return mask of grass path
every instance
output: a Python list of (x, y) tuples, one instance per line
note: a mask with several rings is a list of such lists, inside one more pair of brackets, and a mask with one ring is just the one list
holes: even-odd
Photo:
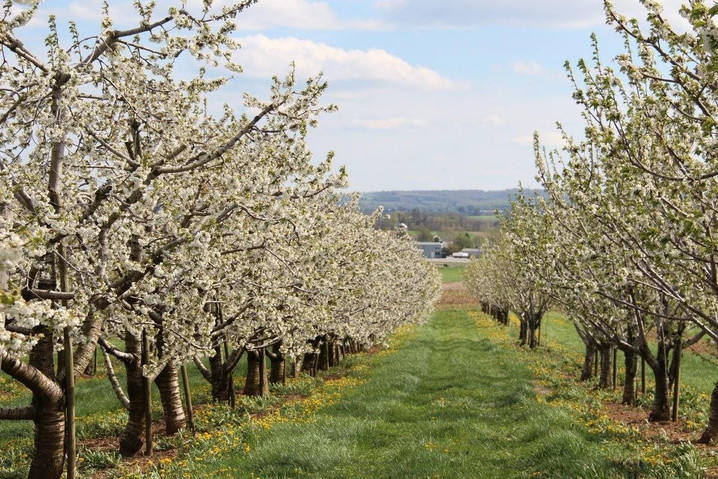
[(445, 310), (436, 313), (430, 322), (403, 338), (397, 351), (371, 358), (363, 383), (344, 393), (340, 402), (317, 412), (314, 422), (300, 424), (290, 423), (278, 424), (256, 437), (249, 453), (215, 459), (211, 467), (219, 476), (268, 478), (299, 477), (328, 478), (513, 478), (548, 477), (626, 477), (607, 460), (599, 445), (565, 412), (536, 401), (529, 369), (519, 362), (513, 350), (496, 348), (466, 310)]

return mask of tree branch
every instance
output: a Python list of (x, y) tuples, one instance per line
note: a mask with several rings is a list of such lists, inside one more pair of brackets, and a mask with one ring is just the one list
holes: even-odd
[(160, 20), (150, 24), (123, 31), (115, 30), (104, 37), (90, 54), (78, 65), (78, 70), (88, 65), (96, 60), (106, 52), (111, 46), (122, 38), (148, 32), (173, 20), (173, 16), (170, 15)]
[(107, 340), (103, 338), (99, 338), (98, 343), (103, 351), (103, 354), (108, 353), (115, 357), (121, 361), (126, 364), (131, 364), (139, 360), (135, 355), (125, 352), (119, 350), (110, 344)]
[(211, 382), (212, 378), (211, 374), (208, 369), (204, 365), (199, 357), (195, 356), (193, 359), (194, 363), (199, 371), (206, 381)]
[(0, 408), (0, 420), (35, 420), (35, 410), (34, 406), (26, 406), (28, 407), (16, 408)]
[(258, 124), (261, 119), (272, 111), (278, 108), (282, 105), (273, 103), (266, 107), (258, 114), (233, 137), (222, 146), (216, 149), (211, 154), (203, 153), (194, 157), (186, 164), (182, 166), (176, 167), (159, 168), (156, 174), (166, 174), (186, 172), (204, 165), (218, 158), (230, 150), (237, 142), (254, 128)]
[(47, 398), (57, 399), (61, 398), (63, 393), (59, 386), (36, 368), (25, 363), (15, 356), (3, 350), (0, 350), (0, 368), (7, 374), (24, 385), (34, 393), (42, 397)]
[(107, 370), (107, 375), (109, 380), (116, 395), (122, 404), (124, 408), (129, 410), (130, 406), (130, 400), (125, 394), (117, 378), (116, 374), (112, 365), (112, 362), (107, 350), (108, 349), (102, 348), (103, 357), (105, 361)]

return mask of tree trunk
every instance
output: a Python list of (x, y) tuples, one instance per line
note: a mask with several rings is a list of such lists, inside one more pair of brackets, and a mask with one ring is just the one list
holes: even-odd
[(260, 395), (264, 397), (269, 394), (269, 383), (266, 364), (267, 357), (266, 352), (266, 347), (259, 350), (260, 356), (259, 362), (260, 382)]
[(605, 389), (610, 386), (611, 370), (611, 350), (612, 350), (610, 345), (599, 345), (600, 361), (600, 375), (598, 387), (600, 389)]
[(667, 361), (667, 357), (669, 352), (666, 338), (666, 334), (659, 331), (658, 338), (658, 350), (655, 359), (650, 358), (646, 358), (647, 362), (653, 373), (655, 382), (654, 396), (654, 400), (651, 411), (648, 418), (649, 422), (657, 422), (670, 420), (670, 399), (669, 374)]
[(625, 375), (625, 381), (623, 390), (622, 403), (628, 405), (634, 404), (636, 399), (636, 380), (638, 361), (637, 355), (632, 351), (625, 350), (624, 353)]
[(320, 344), (320, 349), (317, 368), (320, 370), (325, 371), (329, 369), (329, 339), (325, 336), (321, 345)]
[(718, 436), (718, 381), (714, 387), (711, 396), (709, 411), (709, 420), (707, 425), (698, 442), (702, 444), (710, 444), (715, 443), (716, 439)]
[(503, 308), (499, 308), (498, 313), (499, 323), (503, 325), (508, 325), (509, 311), (510, 310)]
[(97, 346), (93, 355), (93, 360), (89, 362), (86, 368), (85, 369), (83, 374), (87, 376), (95, 376), (97, 372)]
[(300, 362), (300, 371), (307, 372), (311, 373), (313, 369), (316, 354), (312, 353), (306, 353), (303, 358)]
[(58, 479), (62, 476), (64, 465), (64, 447), (65, 425), (63, 397), (49, 398), (41, 398), (36, 396), (33, 400), (33, 405), (35, 409), (34, 430), (34, 451), (28, 478), (33, 479)]
[(262, 396), (260, 364), (260, 352), (255, 350), (256, 351), (247, 351), (247, 374), (243, 394), (247, 396)]
[[(120, 440), (120, 454), (125, 457), (131, 457), (138, 453), (142, 448), (143, 444), (143, 435), (145, 423), (145, 405), (142, 369), (139, 359), (125, 364), (127, 383), (127, 396), (130, 402), (128, 410), (128, 420), (126, 424)], [(141, 343), (140, 338), (135, 336), (128, 331), (125, 335), (125, 348), (126, 352), (134, 355), (138, 359), (141, 354)]]
[(527, 344), (528, 338), (528, 325), (526, 320), (521, 316), (520, 317), (520, 323), (519, 342), (521, 346), (523, 346)]
[(225, 402), (230, 400), (231, 384), (231, 375), (225, 374), (224, 369), (224, 360), (223, 360), (221, 347), (218, 346), (214, 348), (215, 354), (209, 358), (211, 375), (212, 396), (213, 400)]
[(670, 390), (667, 372), (665, 367), (659, 367), (658, 370), (654, 370), (655, 385), (654, 398), (652, 409), (649, 415), (649, 422), (657, 422), (670, 420), (670, 399), (669, 401)]
[(339, 356), (338, 343), (332, 339), (329, 343), (329, 367), (333, 367), (339, 364)]
[(538, 345), (537, 338), (537, 329), (534, 325), (532, 321), (528, 326), (529, 331), (529, 335), (528, 342), (529, 346), (531, 349), (535, 349)]
[(56, 383), (53, 347), (54, 339), (51, 331), (47, 327), (34, 328), (44, 335), (30, 352), (29, 359), (30, 365), (39, 371), (52, 381), (46, 391), (35, 391), (33, 395), (32, 404), (35, 409), (34, 422), (34, 451), (29, 473), (29, 479), (60, 478), (64, 467), (65, 431), (65, 424), (64, 401), (62, 390)]
[(178, 370), (175, 364), (170, 361), (162, 370), (155, 380), (156, 385), (158, 386), (165, 419), (166, 433), (171, 435), (186, 427), (186, 417), (182, 402), (180, 390)]
[(586, 381), (590, 380), (593, 376), (594, 363), (595, 355), (597, 349), (595, 344), (591, 341), (584, 341), (585, 347), (585, 353), (583, 366), (580, 378), (581, 381)]
[(283, 383), (285, 375), (285, 359), (284, 354), (280, 351), (281, 347), (281, 344), (275, 344), (273, 347), (273, 356), (270, 356), (271, 365), (269, 383), (274, 384)]

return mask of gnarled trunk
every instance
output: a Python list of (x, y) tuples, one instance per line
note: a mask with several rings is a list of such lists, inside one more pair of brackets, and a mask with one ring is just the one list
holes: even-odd
[(538, 345), (537, 336), (537, 329), (533, 324), (529, 324), (529, 337), (528, 342), (529, 346), (531, 349), (535, 349)]
[(209, 358), (211, 377), (211, 384), (212, 398), (217, 401), (229, 401), (232, 388), (231, 381), (231, 375), (224, 373), (224, 363), (222, 355), (221, 347), (218, 346), (214, 348), (215, 354)]
[(625, 377), (625, 381), (623, 389), (622, 402), (624, 404), (630, 405), (635, 403), (636, 397), (636, 378), (638, 362), (637, 356), (633, 351), (625, 350), (624, 353)]
[(654, 400), (651, 411), (648, 418), (649, 422), (658, 422), (670, 420), (670, 399), (669, 401), (670, 391), (667, 369), (659, 351), (658, 363), (658, 367), (652, 367), (654, 375), (655, 384), (654, 395)]
[(257, 396), (261, 395), (260, 380), (260, 356), (259, 351), (247, 351), (247, 374), (243, 391), (243, 394), (249, 396)]
[(62, 477), (64, 462), (65, 415), (62, 396), (56, 397), (49, 397), (37, 397), (32, 401), (35, 408), (34, 430), (34, 451), (28, 478), (33, 479), (53, 479)]
[(158, 387), (164, 415), (166, 430), (167, 434), (173, 434), (186, 427), (186, 417), (182, 402), (179, 384), (179, 379), (178, 370), (175, 364), (170, 361), (162, 370), (154, 381)]
[(330, 364), (330, 340), (328, 336), (324, 336), (320, 345), (320, 349), (317, 368), (323, 371), (328, 371)]
[(528, 340), (528, 322), (523, 318), (523, 314), (520, 317), (520, 321), (519, 342), (521, 346), (523, 346), (527, 344)]
[(308, 372), (311, 374), (314, 368), (314, 366), (316, 355), (315, 353), (305, 353), (305, 354), (300, 362), (300, 371), (304, 372)]
[(581, 374), (580, 379), (582, 381), (586, 381), (590, 380), (593, 376), (595, 354), (597, 350), (596, 346), (594, 342), (589, 340), (590, 341), (584, 341), (585, 347), (585, 353), (583, 365)]
[(45, 327), (36, 328), (37, 332), (44, 334), (32, 350), (29, 356), (30, 365), (35, 368), (50, 380), (45, 388), (33, 392), (32, 404), (35, 409), (34, 422), (34, 451), (28, 478), (33, 479), (58, 478), (62, 475), (64, 464), (65, 422), (64, 399), (62, 389), (55, 382), (53, 344), (53, 336), (50, 330)]
[(709, 411), (709, 420), (707, 425), (698, 442), (704, 444), (710, 444), (715, 442), (718, 437), (718, 381), (714, 387), (711, 396)]
[(281, 351), (281, 344), (278, 343), (273, 346), (273, 355), (270, 357), (271, 365), (269, 383), (272, 384), (284, 383), (285, 379), (285, 370), (286, 364), (284, 355)]
[[(120, 440), (120, 454), (125, 457), (131, 457), (138, 453), (142, 448), (143, 444), (143, 436), (145, 424), (145, 404), (142, 369), (140, 360), (125, 363), (127, 386), (127, 396), (130, 402), (128, 410), (128, 420), (126, 424)], [(133, 355), (138, 359), (141, 355), (141, 339), (128, 331), (125, 335), (125, 351)]]
[(610, 386), (611, 368), (611, 353), (612, 349), (610, 345), (606, 344), (599, 345), (600, 361), (600, 374), (598, 388), (601, 389), (605, 389)]
[(248, 351), (247, 359), (248, 369), (243, 394), (249, 396), (263, 396), (269, 393), (268, 384), (268, 380), (266, 372), (266, 368), (262, 364), (265, 360), (265, 355), (263, 354), (263, 350), (257, 350), (255, 351)]

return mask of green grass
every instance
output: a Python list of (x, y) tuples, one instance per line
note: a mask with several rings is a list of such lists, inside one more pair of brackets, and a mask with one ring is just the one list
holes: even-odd
[(442, 282), (446, 283), (451, 282), (462, 282), (464, 275), (465, 265), (458, 265), (449, 264), (445, 265), (437, 266), (442, 276)]
[[(718, 378), (718, 365), (709, 361), (689, 350), (684, 353), (681, 365), (681, 386), (687, 386), (694, 394), (710, 395)], [(550, 345), (552, 340), (559, 343), (578, 354), (583, 355), (585, 350), (584, 346), (573, 325), (562, 313), (551, 311), (543, 318), (542, 333), (542, 343)], [(623, 371), (622, 355), (619, 351), (619, 382), (622, 383), (620, 375)], [(646, 369), (647, 381), (652, 383), (650, 370)], [(652, 345), (655, 353), (655, 344)]]
[[(695, 449), (667, 444), (672, 469), (659, 469), (647, 459), (646, 447), (629, 447), (636, 437), (622, 428), (617, 434), (601, 419), (600, 398), (576, 381), (583, 345), (570, 322), (561, 313), (551, 312), (545, 317), (542, 338), (544, 347), (535, 352), (514, 347), (515, 328), (502, 328), (471, 310), (446, 310), (437, 312), (428, 324), (401, 334), (390, 350), (373, 356), (352, 356), (330, 375), (350, 374), (347, 378), (326, 383), (306, 377), (274, 390), (275, 395), (262, 400), (242, 398), (234, 411), (223, 405), (204, 405), (197, 415), (199, 434), (192, 436), (188, 431), (172, 438), (158, 438), (159, 448), (172, 447), (179, 451), (178, 457), (138, 472), (126, 465), (113, 472), (113, 477), (161, 477), (288, 478), (571, 478), (676, 477), (682, 455), (687, 463), (693, 460)], [(125, 417), (100, 368), (98, 378), (84, 379), (78, 383), (78, 433), (85, 438), (119, 434)], [(0, 478), (22, 477), (33, 432), (29, 422), (0, 422)], [(691, 389), (710, 392), (718, 370), (689, 352), (684, 361), (684, 379)], [(118, 460), (115, 454), (82, 450), (84, 460), (99, 467), (116, 467)], [(209, 388), (194, 367), (189, 367), (196, 403), (209, 401)], [(445, 282), (461, 281), (464, 266), (439, 267)], [(0, 406), (27, 405), (29, 395), (22, 393), (0, 401)], [(536, 384), (548, 384), (549, 396), (536, 395)], [(155, 418), (161, 419), (159, 402), (155, 402)], [(281, 406), (281, 396), (294, 400)], [(250, 420), (249, 412), (261, 414)]]
[[(79, 441), (101, 437), (115, 437), (118, 441), (127, 419), (127, 414), (112, 389), (106, 375), (106, 367), (98, 351), (98, 373), (93, 377), (82, 378), (77, 382), (76, 397), (77, 436)], [(0, 479), (12, 477), (23, 477), (29, 465), (33, 442), (33, 423), (29, 421), (0, 421), (0, 450), (4, 452), (0, 457)], [(31, 393), (6, 375), (0, 375), (0, 407), (17, 407), (30, 405)], [(195, 367), (189, 363), (188, 372), (194, 404), (206, 403), (210, 401), (210, 387)], [(162, 420), (162, 412), (158, 389), (153, 384), (153, 420)], [(118, 361), (113, 360), (113, 365), (120, 382), (124, 387), (126, 383), (124, 368)], [(246, 360), (242, 360), (235, 371), (235, 378), (242, 378), (246, 373)], [(242, 388), (241, 380), (236, 383), (236, 388)], [(79, 453), (84, 454), (85, 450), (80, 446)]]
[(206, 473), (214, 477), (311, 478), (435, 478), (624, 477), (619, 451), (604, 452), (609, 448), (590, 436), (567, 411), (536, 402), (530, 370), (517, 359), (518, 351), (498, 348), (489, 339), (489, 334), (477, 328), (466, 311), (442, 311), (403, 342), (397, 352), (371, 358), (365, 382), (344, 393), (340, 402), (316, 412), (316, 420), (310, 423), (281, 423), (252, 439), (251, 452), (214, 458)]

